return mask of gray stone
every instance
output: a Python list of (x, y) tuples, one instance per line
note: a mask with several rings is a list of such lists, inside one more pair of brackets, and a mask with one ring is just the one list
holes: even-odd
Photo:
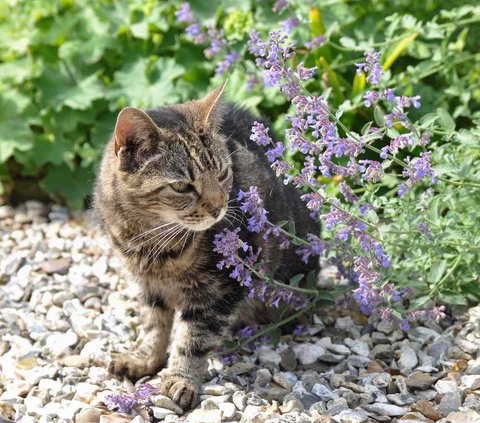
[(406, 382), (407, 386), (412, 389), (417, 389), (424, 390), (429, 388), (433, 384), (434, 380), (430, 375), (424, 373), (418, 372), (414, 372), (407, 377)]
[(393, 321), (380, 321), (377, 325), (377, 330), (386, 334), (390, 334), (394, 331), (395, 327)]
[(290, 347), (280, 353), (281, 358), (280, 367), (282, 369), (286, 371), (294, 371), (297, 365), (297, 361), (295, 353), (293, 349)]
[(395, 394), (391, 394), (387, 395), (388, 400), (392, 403), (396, 405), (401, 406), (409, 405), (417, 401), (417, 397), (411, 394), (406, 394), (399, 393)]
[(318, 360), (321, 355), (325, 354), (324, 348), (319, 345), (305, 343), (303, 344), (298, 344), (293, 348), (298, 358), (298, 360), (301, 364), (306, 365), (314, 363)]
[(343, 345), (339, 344), (331, 344), (326, 346), (327, 350), (334, 354), (345, 355), (349, 355), (350, 353), (350, 349), (347, 347)]
[(356, 327), (356, 325), (353, 320), (350, 316), (345, 316), (347, 317), (340, 317), (336, 319), (335, 324), (335, 328), (341, 330), (347, 331), (352, 329)]
[(405, 415), (410, 409), (409, 407), (401, 407), (396, 405), (381, 403), (374, 403), (374, 404), (362, 406), (365, 410), (381, 415), (385, 415), (391, 417), (400, 417)]
[(326, 386), (318, 383), (313, 386), (311, 393), (323, 401), (327, 402), (334, 399), (338, 398), (338, 395), (334, 393), (331, 389)]
[(377, 344), (372, 350), (369, 357), (371, 358), (383, 360), (389, 360), (393, 358), (394, 354), (394, 350), (393, 350), (391, 345), (389, 344)]
[(358, 410), (345, 410), (339, 413), (336, 417), (340, 422), (341, 423), (363, 423), (368, 421), (369, 417), (369, 416), (365, 411), (361, 409), (356, 409)]
[(443, 416), (447, 416), (449, 413), (454, 412), (459, 410), (462, 405), (463, 399), (463, 394), (460, 390), (456, 390), (458, 391), (449, 392), (444, 395), (441, 400), (438, 406), (438, 410)]
[(280, 364), (281, 360), (281, 358), (280, 354), (267, 347), (261, 347), (259, 351), (258, 352), (258, 359), (260, 363), (266, 366), (271, 366), (276, 367)]
[(367, 357), (369, 354), (370, 350), (367, 342), (357, 342), (351, 347), (351, 351), (356, 354), (360, 356)]
[(413, 341), (419, 342), (420, 344), (424, 344), (429, 341), (436, 340), (440, 335), (435, 331), (429, 328), (419, 326), (408, 331), (408, 338)]
[(328, 402), (327, 406), (327, 410), (326, 414), (330, 416), (335, 416), (342, 412), (342, 411), (347, 410), (349, 409), (348, 404), (348, 402), (343, 398), (337, 398)]
[(480, 411), (480, 400), (476, 395), (472, 394), (468, 394), (465, 399), (464, 404), (463, 402), (463, 407), (474, 410), (478, 412)]
[(343, 355), (339, 355), (328, 353), (322, 355), (317, 359), (320, 361), (331, 364), (337, 364), (342, 362), (346, 359), (345, 358)]
[(405, 372), (413, 369), (417, 366), (418, 362), (417, 355), (415, 351), (410, 345), (405, 344), (401, 346), (400, 357), (398, 363), (399, 369)]
[(282, 387), (290, 391), (298, 380), (297, 376), (293, 373), (289, 372), (278, 372), (273, 375), (273, 381)]
[(349, 363), (353, 366), (359, 368), (363, 368), (367, 367), (371, 360), (368, 357), (356, 355), (352, 355), (347, 358), (347, 363)]
[(271, 382), (272, 378), (272, 374), (271, 373), (268, 369), (264, 368), (265, 369), (258, 369), (256, 373), (255, 384), (259, 386), (264, 387)]

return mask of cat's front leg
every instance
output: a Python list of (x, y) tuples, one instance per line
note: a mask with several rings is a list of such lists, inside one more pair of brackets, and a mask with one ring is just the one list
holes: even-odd
[(168, 367), (161, 372), (162, 382), (161, 390), (162, 394), (167, 395), (185, 411), (194, 407), (198, 401), (199, 389), (206, 372), (208, 355), (221, 343), (223, 334), (227, 331), (229, 326), (227, 313), (221, 314), (211, 308), (202, 310), (192, 309), (182, 312), (174, 330), (174, 337)]
[(110, 373), (116, 376), (125, 376), (134, 381), (148, 375), (152, 375), (158, 372), (166, 363), (167, 353), (173, 320), (174, 314), (174, 310), (166, 306), (165, 302), (158, 297), (153, 302), (151, 297), (144, 299), (142, 313), (145, 323), (145, 336), (139, 340), (139, 345), (132, 353), (112, 354), (112, 359), (109, 365), (109, 369)]

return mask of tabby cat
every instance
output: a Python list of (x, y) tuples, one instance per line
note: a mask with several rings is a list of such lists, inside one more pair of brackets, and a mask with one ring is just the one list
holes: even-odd
[[(229, 270), (219, 270), (216, 266), (221, 257), (212, 251), (214, 235), (234, 223), (229, 210), (241, 215), (235, 199), (240, 189), (246, 191), (253, 185), (257, 186), (273, 223), (286, 220), (295, 223), (298, 234), (318, 233), (318, 227), (310, 218), (298, 192), (292, 186), (286, 186), (273, 173), (264, 155), (264, 148), (256, 145), (249, 139), (254, 118), (247, 112), (232, 104), (220, 102), (223, 85), (200, 100), (144, 111), (129, 107), (122, 110), (118, 116), (114, 133), (105, 150), (96, 184), (95, 207), (101, 225), (115, 251), (122, 259), (132, 278), (140, 284), (145, 318), (145, 335), (135, 352), (114, 355), (109, 367), (111, 373), (134, 380), (155, 373), (165, 366), (161, 373), (161, 390), (185, 410), (195, 406), (201, 381), (206, 370), (208, 354), (220, 345), (232, 326), (244, 319), (251, 319), (258, 306), (248, 299), (244, 288), (228, 276)], [(241, 238), (254, 246), (263, 248), (261, 257), (269, 270), (277, 279), (286, 281), (294, 275), (318, 268), (316, 262), (305, 267), (293, 249), (282, 250), (274, 243), (265, 244), (260, 235), (241, 231)], [(170, 343), (170, 348), (167, 365), (167, 349)]]

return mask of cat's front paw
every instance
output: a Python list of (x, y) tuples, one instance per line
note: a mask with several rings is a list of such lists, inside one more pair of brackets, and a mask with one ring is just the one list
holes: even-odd
[(144, 358), (143, 359), (131, 354), (124, 354), (116, 353), (112, 355), (112, 359), (109, 363), (108, 369), (111, 374), (118, 377), (126, 377), (133, 381), (135, 381), (145, 376), (154, 374), (159, 370), (159, 366), (155, 363)]
[(169, 397), (185, 411), (187, 411), (195, 407), (198, 402), (199, 386), (195, 382), (181, 377), (169, 375), (167, 372), (162, 375), (161, 393)]

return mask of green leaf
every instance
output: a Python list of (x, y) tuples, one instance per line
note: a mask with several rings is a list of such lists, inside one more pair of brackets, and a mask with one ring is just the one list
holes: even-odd
[(413, 310), (418, 309), (425, 305), (430, 299), (430, 296), (428, 295), (423, 295), (416, 298), (412, 301), (411, 306), (410, 306)]
[(448, 132), (453, 132), (455, 128), (455, 122), (448, 112), (444, 109), (440, 108), (437, 109), (437, 114), (439, 119), (439, 123), (443, 129)]
[(281, 337), (281, 332), (280, 328), (274, 328), (270, 333), (270, 341), (273, 347), (276, 348), (278, 345), (280, 341)]
[(454, 305), (466, 305), (467, 303), (465, 296), (460, 294), (447, 292), (441, 292), (439, 296), (441, 301), (444, 303)]
[(29, 119), (24, 115), (30, 107), (30, 100), (14, 90), (0, 94), (0, 163), (3, 163), (13, 155), (15, 151), (26, 151), (32, 148), (34, 142), (33, 135), (29, 127)]
[(123, 68), (115, 73), (115, 82), (116, 88), (112, 89), (106, 96), (112, 100), (114, 108), (126, 105), (145, 108), (152, 107), (157, 107), (161, 105), (175, 103), (179, 101), (179, 97), (174, 85), (173, 81), (184, 73), (184, 68), (176, 63), (173, 58), (162, 58), (157, 59), (153, 64), (153, 69), (148, 69), (151, 76), (147, 76), (147, 66), (152, 63), (146, 59), (140, 59), (123, 67)]
[(374, 110), (374, 115), (375, 121), (379, 127), (383, 127), (385, 124), (385, 122), (384, 115), (380, 107), (377, 105)]
[(441, 279), (446, 269), (447, 264), (447, 260), (440, 260), (442, 261), (436, 263), (432, 265), (428, 278), (428, 281), (433, 284), (434, 284), (438, 283)]
[(289, 280), (289, 285), (294, 286), (298, 286), (300, 281), (304, 278), (305, 275), (303, 274), (297, 274)]

